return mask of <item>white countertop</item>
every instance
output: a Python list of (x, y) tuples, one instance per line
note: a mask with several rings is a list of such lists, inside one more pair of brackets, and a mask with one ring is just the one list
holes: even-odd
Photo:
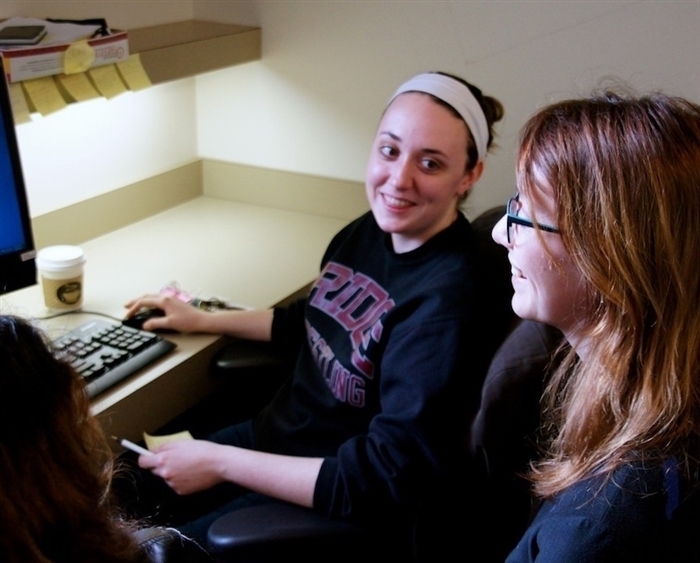
[[(134, 224), (80, 244), (86, 255), (82, 313), (39, 322), (53, 338), (91, 318), (87, 312), (97, 312), (121, 319), (126, 301), (147, 293), (156, 293), (165, 285), (176, 281), (185, 292), (205, 299), (215, 297), (254, 308), (268, 308), (310, 282), (317, 274), (323, 253), (333, 235), (346, 224), (344, 220), (240, 203), (203, 196)], [(174, 352), (93, 399), (93, 409), (109, 432), (140, 440), (141, 431), (152, 431), (197, 402), (214, 388), (207, 376), (209, 361), (226, 339), (209, 335), (167, 335), (179, 345)], [(39, 319), (50, 315), (44, 306), (40, 285), (0, 296), (1, 313)]]

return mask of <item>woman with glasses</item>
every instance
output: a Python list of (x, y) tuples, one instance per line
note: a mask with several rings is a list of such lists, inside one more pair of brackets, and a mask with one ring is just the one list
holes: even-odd
[(141, 466), (160, 476), (179, 494), (201, 492), (223, 483), (239, 485), (246, 494), (181, 526), (181, 530), (200, 539), (218, 516), (259, 498), (248, 491), (308, 507), (330, 518), (362, 523), (385, 539), (409, 530), (418, 508), (450, 474), (457, 474), (455, 457), (466, 434), (466, 423), (476, 404), (483, 372), (477, 365), (487, 355), (480, 339), (485, 331), (477, 313), (475, 234), (458, 207), (481, 176), (493, 135), (493, 126), (504, 114), (500, 103), (459, 78), (441, 73), (425, 73), (412, 77), (394, 93), (380, 119), (366, 171), (366, 193), (371, 210), (334, 236), (322, 261), (322, 270), (308, 297), (287, 309), (207, 313), (166, 297), (146, 297), (129, 304), (128, 316), (145, 306), (161, 308), (166, 315), (144, 325), (145, 330), (162, 328), (227, 334), (238, 337), (271, 341), (293, 350), (296, 362), (292, 375), (268, 406), (253, 421), (225, 429), (206, 440), (172, 443), (138, 459)]
[(638, 96), (606, 90), (590, 99), (565, 101), (546, 107), (529, 120), (523, 129), (517, 164), (518, 194), (508, 202), (506, 214), (493, 230), (493, 238), (508, 249), (514, 289), (513, 310), (521, 317), (550, 324), (562, 330), (570, 348), (545, 390), (542, 434), (544, 457), (532, 467), (530, 476), (542, 505), (525, 535), (509, 557), (507, 563), (700, 561), (700, 316), (696, 311), (700, 296), (700, 105), (661, 94)]

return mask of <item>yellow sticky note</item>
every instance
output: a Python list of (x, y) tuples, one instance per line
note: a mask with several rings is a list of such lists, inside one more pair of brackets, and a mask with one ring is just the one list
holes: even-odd
[(89, 45), (88, 40), (81, 40), (70, 45), (64, 53), (63, 64), (63, 70), (65, 74), (71, 74), (84, 72), (90, 68), (95, 59), (95, 52), (93, 47)]
[(22, 89), (21, 83), (11, 83), (9, 87), (10, 100), (15, 124), (25, 123), (31, 121), (30, 112), (24, 92)]
[(66, 102), (60, 93), (52, 76), (24, 81), (21, 83), (29, 100), (35, 109), (44, 116), (66, 107)]
[(100, 93), (95, 88), (85, 73), (79, 73), (68, 75), (58, 75), (56, 79), (66, 92), (72, 101), (78, 102), (100, 97)]
[(184, 431), (173, 434), (157, 436), (151, 435), (144, 432), (143, 435), (144, 441), (148, 449), (152, 450), (161, 445), (166, 443), (184, 440), (192, 440), (193, 437), (189, 431)]
[(106, 98), (112, 98), (126, 91), (127, 90), (116, 69), (115, 65), (104, 65), (90, 69), (88, 72), (89, 77), (99, 92)]
[(130, 55), (126, 61), (116, 63), (119, 73), (126, 84), (132, 91), (140, 90), (148, 87), (152, 85), (150, 79), (147, 74), (141, 63), (140, 54), (136, 53)]

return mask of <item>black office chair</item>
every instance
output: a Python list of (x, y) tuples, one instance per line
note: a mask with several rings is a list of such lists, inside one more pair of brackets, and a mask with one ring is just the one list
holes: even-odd
[[(458, 534), (461, 522), (454, 522), (454, 515), (437, 514), (429, 507), (417, 517), (413, 533), (403, 559), (397, 557), (399, 549), (382, 541), (381, 529), (373, 532), (348, 523), (333, 521), (311, 510), (280, 502), (235, 510), (212, 523), (208, 535), (208, 548), (218, 562), (273, 561), (293, 554), (308, 562), (328, 560), (330, 552), (334, 561), (355, 561), (371, 552), (374, 560), (378, 549), (385, 549), (387, 557), (393, 561), (433, 561), (446, 531), (443, 525), (449, 518), (453, 520), (449, 533)], [(516, 322), (510, 304), (511, 293), (510, 270), (505, 250), (491, 240), (491, 229), (504, 213), (500, 206), (486, 212), (472, 222), (479, 241), (481, 261), (480, 273), (489, 291), (490, 324), (484, 327), (484, 332), (494, 335), (490, 346), (494, 350), (506, 339), (505, 343), (494, 358), (487, 379), (493, 386), (506, 385), (509, 377), (519, 380), (520, 389), (535, 388), (526, 399), (528, 407), (519, 410), (530, 419), (534, 411), (537, 416), (543, 371), (542, 358), (542, 344), (549, 351), (550, 341), (534, 338), (521, 345), (518, 340), (525, 330), (529, 336), (539, 334), (537, 330), (533, 332), (529, 324), (522, 328)], [(473, 482), (501, 475), (489, 472), (489, 463), (498, 456), (497, 432), (490, 432), (491, 426), (499, 427), (496, 404), (492, 405), (483, 404), (468, 442), (473, 460)], [(526, 351), (522, 347), (535, 346), (537, 361), (517, 363), (528, 373), (510, 372), (510, 376), (492, 376), (495, 370), (503, 374), (503, 361), (510, 360)], [(472, 506), (460, 506), (458, 512), (468, 520), (482, 509), (481, 503), (488, 503), (477, 484)], [(231, 355), (224, 351), (213, 368), (220, 373), (226, 373)], [(440, 553), (440, 560), (463, 560), (465, 552), (449, 554), (444, 548)], [(495, 466), (503, 471), (507, 459)], [(273, 355), (269, 361), (287, 361)], [(487, 404), (491, 396), (487, 394), (485, 400)]]
[(133, 531), (132, 536), (143, 552), (149, 563), (213, 563), (213, 559), (209, 555), (199, 544), (183, 535), (174, 528), (164, 527), (148, 527)]
[(373, 538), (371, 533), (358, 526), (328, 519), (310, 509), (282, 502), (253, 506), (234, 511), (220, 518), (213, 523), (208, 532), (208, 549), (217, 562), (249, 563), (283, 561), (291, 556), (307, 563), (313, 563), (331, 560), (339, 563), (354, 562), (370, 553), (375, 553), (375, 547), (381, 543), (382, 538)]
[(537, 441), (540, 424), (540, 399), (547, 380), (556, 363), (556, 352), (564, 336), (555, 328), (532, 321), (519, 321), (494, 356), (483, 385), (481, 405), (471, 428), (469, 447), (474, 486), (470, 496), (477, 507), (478, 519), (473, 530), (477, 537), (498, 539), (484, 549), (479, 559), (480, 563), (501, 563), (515, 546), (525, 530), (536, 508), (532, 501), (530, 484), (524, 476), (531, 461), (538, 457)]

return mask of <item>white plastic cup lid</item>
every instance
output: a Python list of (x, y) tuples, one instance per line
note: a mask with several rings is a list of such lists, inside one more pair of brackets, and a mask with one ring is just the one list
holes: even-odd
[(84, 252), (80, 247), (68, 245), (57, 245), (44, 248), (38, 251), (36, 261), (37, 267), (44, 270), (59, 270), (82, 265), (86, 262)]

